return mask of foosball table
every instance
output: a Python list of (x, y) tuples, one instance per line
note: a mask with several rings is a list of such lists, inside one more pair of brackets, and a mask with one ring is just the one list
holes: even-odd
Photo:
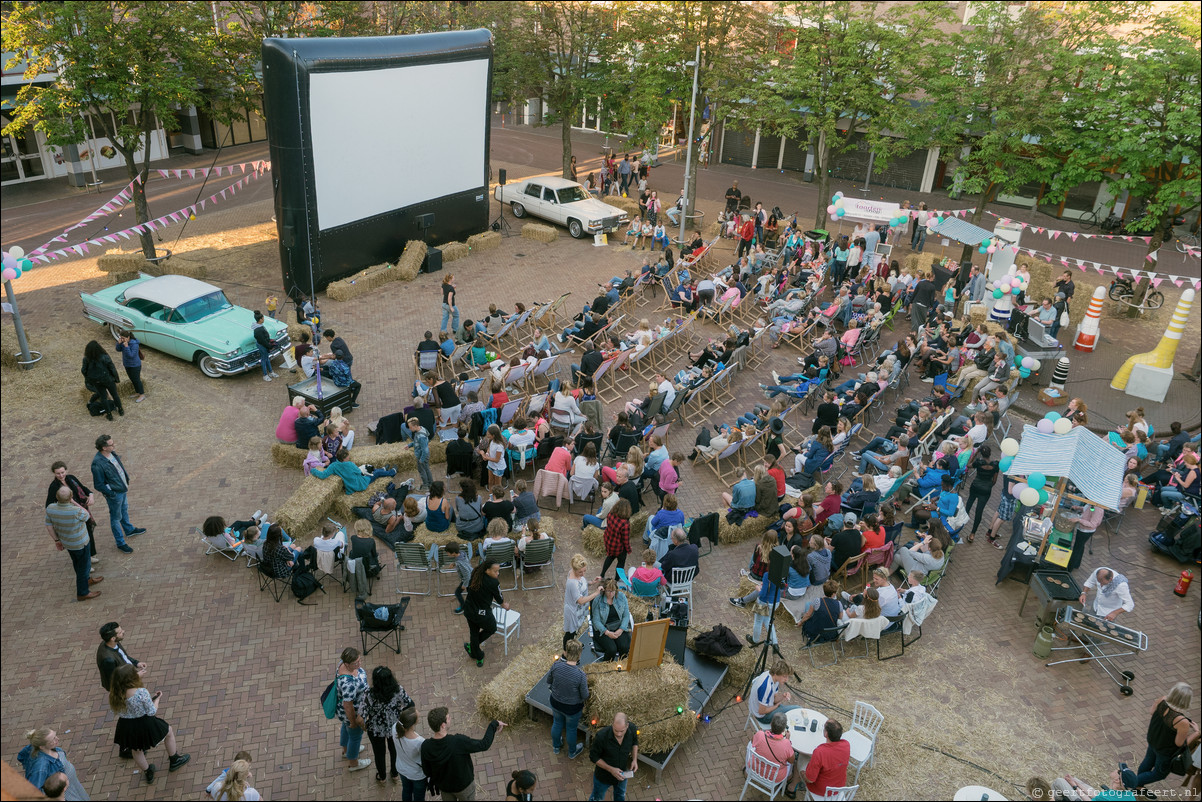
[[(1128, 697), (1134, 692), (1129, 683), (1136, 677), (1132, 671), (1119, 668), (1114, 662), (1115, 658), (1130, 656), (1147, 650), (1148, 640), (1144, 633), (1118, 624), (1083, 610), (1069, 607), (1062, 608), (1057, 618), (1057, 624), (1076, 645), (1056, 647), (1052, 651), (1075, 650), (1085, 650), (1084, 656), (1049, 662), (1046, 667), (1063, 663), (1095, 661), (1119, 687), (1120, 693)], [(1112, 647), (1120, 647), (1126, 650), (1112, 650)]]

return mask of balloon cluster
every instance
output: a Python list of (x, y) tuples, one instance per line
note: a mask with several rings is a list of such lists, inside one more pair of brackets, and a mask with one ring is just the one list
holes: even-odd
[(1065, 434), (1072, 430), (1073, 426), (1071, 420), (1062, 416), (1056, 412), (1049, 412), (1043, 419), (1038, 422), (1037, 427), (1038, 431), (1045, 434)]
[(32, 261), (25, 257), (25, 252), (21, 247), (15, 246), (2, 254), (0, 277), (5, 282), (19, 278), (26, 271), (32, 267)]
[(889, 224), (890, 227), (898, 227), (907, 223), (910, 218), (908, 210), (901, 210), (898, 216), (890, 219)]
[[(1027, 289), (1029, 285), (1029, 279), (1016, 274), (1009, 274), (997, 280), (997, 282), (989, 282), (986, 286), (987, 290), (992, 290), (993, 298), (1000, 299), (1009, 294), (1017, 295)], [(986, 251), (978, 251), (983, 253)]]
[(991, 254), (995, 253), (998, 247), (997, 242), (994, 238), (988, 238), (979, 244), (978, 249), (978, 253), (983, 254)]
[(844, 196), (841, 191), (837, 191), (831, 198), (831, 202), (826, 209), (828, 215), (838, 218), (842, 218), (846, 215)]
[(1021, 377), (1026, 378), (1033, 372), (1038, 372), (1043, 364), (1038, 360), (1032, 357), (1027, 357), (1020, 355), (1015, 355), (1015, 366), (1018, 370)]

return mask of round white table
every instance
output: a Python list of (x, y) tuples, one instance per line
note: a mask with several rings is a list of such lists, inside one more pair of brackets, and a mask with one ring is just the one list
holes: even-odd
[[(828, 720), (826, 716), (816, 711), (808, 709), (793, 709), (786, 714), (789, 739), (795, 751), (810, 757), (817, 746), (825, 742), (824, 727)], [(807, 726), (802, 728), (803, 716)]]
[(996, 800), (1004, 802), (1008, 799), (998, 792), (986, 787), (973, 785), (960, 788), (954, 796), (955, 802), (978, 802), (983, 799), (992, 801)]

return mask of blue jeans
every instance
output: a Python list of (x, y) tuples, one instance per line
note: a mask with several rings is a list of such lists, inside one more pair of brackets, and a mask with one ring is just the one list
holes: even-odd
[(91, 566), (91, 557), (89, 548), (86, 544), (83, 548), (75, 550), (68, 550), (75, 573), (76, 581), (76, 595), (80, 597), (89, 595), (89, 581)]
[(1145, 756), (1140, 764), (1138, 774), (1128, 769), (1121, 772), (1121, 777), (1124, 787), (1128, 789), (1140, 788), (1152, 783), (1165, 779), (1169, 774), (1168, 766), (1172, 758), (1172, 754), (1163, 754), (1156, 752), (1149, 744)]
[(269, 375), (272, 371), (271, 359), (269, 350), (261, 344), (258, 344), (259, 353), (262, 371), (264, 376)]
[(402, 795), (402, 802), (424, 802), (427, 782), (426, 778), (416, 781), (410, 780), (402, 775), (401, 779)]
[(567, 743), (570, 753), (577, 749), (577, 741), (578, 727), (582, 714), (582, 710), (572, 714), (566, 714), (553, 708), (553, 723), (551, 731), (552, 745), (555, 750), (561, 749), (563, 745), (565, 730), (567, 735)]
[(110, 518), (110, 524), (117, 547), (125, 545), (125, 536), (131, 533), (135, 528), (129, 520), (127, 497), (127, 493), (115, 493), (110, 497), (106, 497)]
[(582, 521), (584, 525), (591, 525), (600, 528), (604, 528), (604, 521), (600, 517), (592, 515), (584, 515)]
[(884, 454), (890, 454), (896, 451), (896, 446), (892, 441), (885, 438), (877, 436), (862, 449), (861, 453), (874, 452)]
[(757, 717), (757, 721), (763, 724), (770, 724), (773, 717), (778, 712), (787, 714), (789, 712), (795, 709), (800, 709), (800, 706), (794, 705), (788, 705), (782, 704), (763, 717)]
[(593, 779), (593, 790), (589, 798), (590, 802), (598, 802), (604, 799), (610, 788), (613, 788), (613, 798), (615, 802), (624, 802), (626, 798), (625, 794), (626, 790), (626, 780), (610, 785), (599, 781), (594, 774)]
[(1161, 506), (1170, 507), (1181, 502), (1185, 496), (1175, 487), (1163, 487), (1160, 492)]
[[(458, 330), (460, 326), (460, 314), (457, 305), (453, 306), (444, 302), (442, 305), (442, 315), (440, 327), (440, 332), (453, 332)], [(452, 323), (453, 328), (447, 329), (448, 321)]]
[(879, 455), (874, 452), (865, 451), (862, 456), (860, 461), (859, 472), (862, 474), (866, 472), (869, 465), (876, 467), (882, 473), (888, 473), (890, 467), (878, 459)]
[(911, 243), (912, 249), (919, 253), (923, 252), (927, 231), (927, 226), (916, 226), (915, 232)]
[(761, 641), (760, 634), (762, 631), (767, 630), (767, 637), (774, 645), (777, 641), (775, 627), (770, 625), (770, 616), (756, 613), (753, 619), (753, 623), (752, 638), (758, 642)]
[(1166, 459), (1171, 447), (1166, 443), (1161, 443), (1156, 446), (1156, 457), (1158, 461), (1163, 461)]
[(352, 728), (344, 723), (341, 725), (340, 738), (340, 745), (344, 748), (348, 759), (357, 759), (359, 754), (363, 730), (356, 728)]

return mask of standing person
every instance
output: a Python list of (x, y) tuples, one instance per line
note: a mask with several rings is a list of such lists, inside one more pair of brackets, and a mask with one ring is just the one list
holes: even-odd
[(495, 734), (508, 725), (496, 719), (490, 722), (483, 737), (479, 739), (473, 739), (461, 734), (449, 734), (449, 710), (445, 707), (436, 707), (429, 712), (427, 722), (433, 734), (421, 744), (421, 764), (430, 786), (435, 787), (441, 791), (443, 802), (475, 799), (475, 786), (474, 769), (471, 754), (486, 751), (491, 747)]
[(341, 723), (340, 732), (340, 745), (344, 750), (343, 756), (347, 763), (348, 771), (359, 771), (371, 765), (371, 758), (358, 758), (365, 721), (358, 715), (357, 708), (368, 689), (365, 671), (362, 667), (361, 655), (358, 650), (348, 646), (341, 654), (335, 681), (335, 688), (337, 703), (336, 714)]
[(104, 495), (109, 510), (110, 524), (118, 550), (128, 554), (133, 552), (133, 548), (126, 544), (125, 539), (147, 532), (146, 528), (134, 527), (129, 520), (127, 497), (130, 478), (119, 455), (115, 452), (113, 438), (109, 435), (100, 435), (95, 442), (95, 447), (98, 453), (93, 457), (91, 468), (94, 487)]
[(492, 610), (492, 603), (497, 602), (504, 610), (509, 610), (509, 604), (503, 600), (499, 587), (500, 564), (493, 560), (485, 559), (474, 569), (469, 582), (464, 612), (469, 628), (469, 641), (462, 645), (479, 667), (483, 667), (485, 655), (480, 645), (497, 631), (497, 623)]
[(87, 802), (90, 797), (79, 781), (75, 768), (61, 747), (57, 732), (47, 726), (25, 732), (25, 737), (28, 743), (18, 754), (18, 760), (24, 770), (25, 779), (35, 787), (41, 789), (49, 777), (60, 772), (66, 775), (68, 783), (62, 798), (71, 802)]
[(132, 332), (122, 330), (116, 344), (117, 351), (122, 353), (122, 360), (124, 369), (136, 393), (135, 403), (139, 403), (145, 400), (145, 390), (140, 378), (142, 365), (139, 340), (132, 336)]
[(597, 578), (597, 587), (590, 593), (589, 588), (590, 583), (585, 576), (587, 562), (582, 554), (577, 553), (571, 558), (569, 575), (565, 583), (563, 648), (566, 650), (568, 643), (575, 638), (588, 619), (590, 603), (600, 594), (600, 582)]
[(269, 382), (274, 378), (278, 378), (278, 374), (274, 371), (270, 355), (272, 343), (271, 334), (266, 330), (263, 314), (258, 310), (254, 310), (254, 324), (252, 331), (254, 339), (258, 348), (264, 381)]
[(533, 772), (526, 770), (517, 770), (512, 773), (511, 778), (506, 787), (505, 802), (531, 802), (533, 798), (533, 790), (537, 784), (537, 779)]
[(590, 802), (600, 802), (612, 787), (615, 802), (624, 802), (627, 782), (637, 769), (638, 747), (637, 733), (629, 726), (625, 712), (617, 712), (611, 725), (600, 729), (592, 741), (590, 749), (590, 760), (595, 763), (592, 792), (589, 798)]
[(733, 181), (731, 187), (726, 191), (725, 196), (726, 203), (725, 207), (725, 211), (728, 216), (738, 210), (737, 209), (742, 198), (742, 193), (738, 188), (738, 181)]
[(445, 550), (447, 557), (453, 561), (459, 580), (454, 592), (458, 605), (453, 611), (454, 614), (463, 614), (466, 602), (464, 593), (470, 582), (472, 570), (469, 554), (463, 549), (459, 543), (453, 542), (446, 545)]
[(91, 558), (86, 523), (89, 514), (86, 509), (72, 502), (72, 492), (70, 488), (63, 486), (58, 489), (55, 503), (46, 507), (44, 521), (58, 551), (67, 550), (75, 572), (77, 602), (97, 598), (101, 591), (91, 591), (90, 587), (103, 581), (103, 576), (91, 577)]
[(1128, 768), (1127, 763), (1120, 763), (1117, 777), (1126, 789), (1140, 789), (1151, 783), (1162, 780), (1169, 775), (1169, 763), (1180, 749), (1198, 738), (1199, 727), (1186, 716), (1192, 700), (1192, 687), (1186, 683), (1178, 681), (1166, 695), (1159, 698), (1154, 704), (1147, 732), (1147, 750), (1137, 773)]
[(377, 666), (372, 673), (370, 689), (361, 696), (356, 705), (356, 711), (363, 721), (372, 747), (377, 767), (376, 780), (382, 783), (385, 779), (385, 772), (389, 770), (393, 781), (399, 779), (397, 745), (395, 739), (396, 727), (401, 711), (415, 705), (396, 680), (391, 670), (385, 666)]
[(999, 463), (991, 458), (991, 447), (987, 445), (982, 445), (973, 456), (971, 466), (975, 471), (965, 506), (966, 513), (971, 513), (975, 504), (977, 508), (973, 520), (973, 526), (967, 539), (969, 543), (973, 542), (1000, 471)]
[(106, 408), (105, 414), (108, 420), (113, 420), (111, 410), (114, 406), (121, 416), (124, 412), (117, 388), (118, 375), (112, 360), (99, 343), (94, 340), (88, 343), (85, 349), (81, 372), (85, 379), (85, 387), (93, 394), (88, 402), (99, 402), (113, 405)]
[(628, 152), (624, 157), (623, 161), (619, 163), (618, 170), (620, 178), (620, 195), (626, 196), (628, 187), (630, 186), (633, 170)]
[(432, 477), (430, 470), (430, 463), (429, 438), (427, 433), (417, 417), (410, 417), (406, 423), (409, 433), (421, 483), (419, 491), (426, 491), (431, 487)]
[(574, 182), (578, 181), (578, 169), (576, 157), (573, 154), (570, 159), (569, 172), (570, 170), (570, 179)]
[(397, 756), (395, 765), (400, 774), (402, 790), (402, 802), (424, 802), (426, 790), (426, 776), (422, 767), (421, 748), (426, 739), (416, 731), (417, 713), (415, 707), (408, 707), (401, 711), (398, 719)]
[[(445, 340), (453, 333), (458, 331), (460, 327), (460, 313), (456, 301), (456, 288), (453, 274), (447, 273), (441, 284), (442, 300), (442, 317), (440, 327), (440, 339)], [(448, 322), (452, 324), (448, 329)]]
[(169, 771), (174, 772), (190, 760), (190, 755), (178, 753), (173, 727), (157, 716), (157, 703), (163, 694), (160, 690), (152, 696), (142, 683), (141, 675), (136, 667), (127, 664), (119, 667), (114, 671), (110, 681), (109, 703), (111, 708), (118, 716), (115, 741), (122, 749), (130, 750), (135, 764), (143, 771), (147, 784), (154, 783), (156, 766), (147, 762), (146, 751), (165, 741), (169, 757)]
[(618, 568), (624, 570), (627, 554), (631, 553), (629, 520), (632, 514), (632, 508), (630, 502), (624, 498), (620, 498), (606, 517), (603, 537), (606, 553), (601, 576), (604, 577), (612, 563), (616, 560)]
[(922, 253), (927, 231), (927, 225), (930, 216), (926, 206), (925, 202), (920, 202), (917, 213), (914, 216), (914, 227), (911, 239), (911, 249), (918, 253)]
[(756, 227), (754, 221), (749, 217), (744, 215), (743, 220), (738, 229), (738, 236), (739, 240), (736, 251), (736, 259), (741, 258), (751, 250), (753, 240), (756, 238)]
[(93, 492), (76, 477), (68, 473), (65, 462), (57, 461), (52, 464), (52, 473), (55, 478), (48, 488), (45, 506), (49, 506), (57, 501), (57, 493), (60, 488), (66, 486), (72, 491), (72, 502), (84, 508), (88, 513), (88, 519), (85, 523), (88, 534), (91, 560), (93, 564), (99, 562), (94, 536), (95, 526), (95, 520), (91, 509), (94, 498)]
[[(1120, 613), (1132, 611), (1134, 606), (1126, 577), (1107, 567), (1102, 567), (1095, 570), (1085, 581), (1079, 601), (1090, 613), (1104, 618), (1109, 621), (1114, 621)], [(1089, 591), (1096, 588), (1097, 592), (1093, 604), (1086, 608), (1086, 601)]]
[(265, 306), (268, 312), (268, 315), (274, 320), (278, 319), (277, 314), (279, 299), (277, 295), (272, 293), (265, 297)]
[[(100, 628), (99, 632), (102, 642), (97, 649), (96, 660), (102, 686), (105, 691), (110, 691), (112, 675), (117, 668), (123, 665), (132, 665), (141, 676), (147, 671), (147, 664), (130, 656), (121, 645), (125, 632), (118, 622), (108, 622)], [(121, 758), (130, 758), (129, 750), (122, 749)]]
[(553, 753), (559, 755), (563, 744), (563, 737), (566, 731), (569, 759), (576, 759), (583, 751), (585, 746), (577, 743), (577, 732), (584, 704), (589, 697), (587, 677), (578, 664), (583, 648), (581, 643), (573, 638), (564, 647), (562, 658), (553, 663), (547, 677), (547, 683), (550, 688), (550, 702), (553, 713), (553, 723), (551, 733)]

